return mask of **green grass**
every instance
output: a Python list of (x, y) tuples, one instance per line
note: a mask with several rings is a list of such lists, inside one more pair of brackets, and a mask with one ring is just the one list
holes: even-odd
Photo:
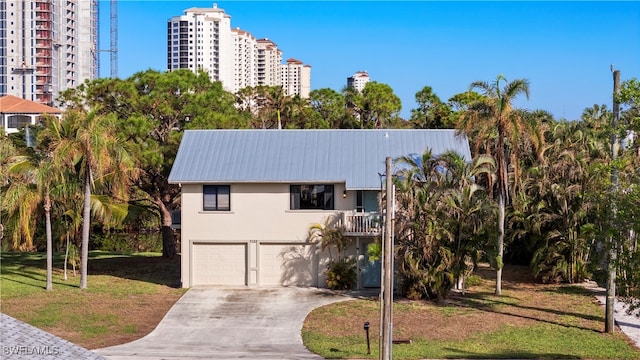
[[(411, 339), (411, 344), (393, 344), (393, 359), (621, 359), (640, 359), (640, 349), (633, 347), (622, 332), (604, 333), (604, 311), (597, 303), (592, 292), (579, 286), (565, 286), (516, 284), (503, 291), (503, 296), (496, 296), (492, 293), (491, 284), (486, 281), (463, 296), (458, 296), (442, 304), (419, 301), (398, 300), (394, 302), (394, 335), (396, 339)], [(313, 310), (308, 316), (302, 331), (303, 342), (308, 349), (326, 358), (342, 358), (373, 359), (378, 358), (378, 333), (379, 301), (373, 300), (355, 300), (332, 304)], [(365, 321), (372, 321), (370, 331), (371, 355), (367, 355), (366, 338), (361, 325)]]
[[(176, 285), (178, 280), (173, 275), (171, 279), (164, 278), (172, 264), (165, 264), (159, 263), (146, 268), (132, 268), (138, 260), (143, 259), (158, 258), (160, 254), (146, 253), (127, 255), (97, 251), (91, 251), (90, 255), (88, 272), (92, 281), (88, 283), (88, 292), (105, 292), (109, 293), (120, 292), (120, 294), (145, 293), (153, 291), (155, 284)], [(44, 253), (19, 253), (3, 252), (0, 256), (0, 295), (2, 299), (27, 296), (40, 291), (46, 287), (46, 258)], [(76, 269), (76, 277), (70, 265), (67, 270), (68, 280), (64, 280), (62, 271), (64, 259), (64, 253), (55, 253), (53, 265), (54, 270), (53, 283), (54, 288), (65, 290), (79, 287), (79, 269)], [(131, 286), (131, 281), (135, 281), (135, 286)]]
[[(460, 358), (479, 359), (485, 358), (496, 359), (640, 359), (640, 352), (628, 345), (621, 335), (606, 335), (583, 329), (545, 324), (522, 328), (505, 325), (496, 331), (482, 334), (468, 339), (451, 341), (420, 339), (409, 344), (393, 344), (393, 359), (456, 359)], [(324, 336), (316, 332), (302, 331), (303, 343), (312, 351), (326, 358), (378, 358), (377, 332), (371, 335), (371, 355), (366, 356), (366, 342), (364, 334), (360, 335), (336, 337)]]
[(53, 291), (46, 291), (46, 253), (20, 253), (4, 252), (0, 254), (0, 300), (2, 304), (2, 312), (45, 330), (64, 335), (69, 340), (90, 348), (105, 346), (132, 340), (149, 331), (149, 316), (161, 318), (156, 309), (167, 309), (187, 290), (179, 288), (179, 258), (169, 260), (156, 253), (146, 253), (125, 255), (100, 251), (91, 251), (89, 259), (87, 289), (79, 289), (79, 271), (73, 276), (72, 268), (68, 267), (68, 280), (63, 280), (63, 253), (56, 253), (54, 257)]

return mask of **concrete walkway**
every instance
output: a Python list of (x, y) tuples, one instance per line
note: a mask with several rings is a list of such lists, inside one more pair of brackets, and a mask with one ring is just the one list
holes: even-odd
[(301, 336), (301, 327), (306, 316), (312, 309), (330, 303), (352, 299), (352, 297), (342, 296), (321, 289), (309, 288), (239, 288), (233, 289), (214, 287), (196, 287), (189, 290), (170, 310), (155, 330), (143, 338), (126, 344), (95, 350), (96, 353), (112, 360), (195, 359), (322, 359), (304, 348)]
[[(633, 314), (628, 314), (627, 311), (628, 306), (623, 302), (619, 301), (615, 301), (614, 306), (614, 320), (616, 324), (620, 329), (635, 345), (640, 350), (640, 317)], [(587, 289), (591, 290), (602, 307), (603, 311), (606, 304), (606, 289), (598, 286), (597, 282), (591, 281), (585, 281), (582, 285)]]
[[(614, 305), (614, 317), (616, 325), (618, 325), (620, 329), (635, 345), (640, 350), (640, 317), (633, 314), (628, 314), (627, 311), (628, 306), (624, 303), (617, 300)], [(597, 295), (596, 297), (602, 306), (604, 307), (606, 303), (606, 295)]]

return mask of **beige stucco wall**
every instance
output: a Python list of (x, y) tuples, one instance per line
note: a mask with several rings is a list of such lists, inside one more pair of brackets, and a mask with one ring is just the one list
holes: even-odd
[(202, 211), (202, 185), (184, 184), (182, 188), (182, 235), (184, 240), (220, 240), (229, 241), (236, 240), (291, 241), (305, 241), (310, 226), (315, 223), (323, 222), (326, 217), (332, 215), (341, 210), (351, 210), (355, 208), (355, 193), (348, 193), (347, 198), (343, 198), (344, 185), (339, 184), (335, 185), (335, 211), (311, 210), (290, 210), (290, 201), (289, 184), (231, 184), (231, 211), (209, 212)]
[[(182, 287), (189, 287), (190, 255), (190, 247), (193, 242), (203, 242), (245, 243), (249, 245), (248, 260), (248, 267), (252, 269), (254, 258), (252, 248), (263, 243), (286, 243), (299, 244), (308, 243), (309, 228), (316, 223), (323, 223), (326, 218), (342, 211), (349, 211), (355, 208), (355, 192), (349, 191), (346, 198), (343, 198), (344, 184), (334, 184), (335, 210), (330, 211), (316, 210), (290, 210), (290, 184), (231, 184), (230, 199), (231, 211), (202, 211), (202, 184), (183, 184), (181, 188), (182, 196), (181, 238), (182, 242)], [(327, 260), (325, 253), (318, 256), (319, 261), (317, 279), (319, 286), (324, 283), (322, 273)], [(250, 272), (248, 276), (248, 285), (255, 285), (251, 282), (257, 278), (255, 274)], [(356, 254), (355, 249), (351, 249), (350, 253)]]

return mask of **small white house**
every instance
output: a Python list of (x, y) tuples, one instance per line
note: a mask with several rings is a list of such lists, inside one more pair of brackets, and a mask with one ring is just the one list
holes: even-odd
[(181, 185), (181, 279), (183, 287), (203, 285), (256, 286), (323, 286), (328, 253), (320, 251), (319, 246), (309, 239), (309, 229), (314, 224), (323, 224), (328, 218), (344, 226), (345, 234), (352, 240), (346, 254), (358, 260), (358, 288), (379, 287), (380, 267), (367, 259), (367, 246), (382, 234), (378, 204), (378, 196), (384, 183), (385, 159), (408, 155), (419, 156), (429, 147), (435, 155), (451, 150), (457, 151), (467, 159), (472, 159), (466, 137), (456, 135), (455, 130), (413, 130), (185, 130), (168, 182)]
[(21, 128), (27, 125), (34, 125), (40, 122), (43, 115), (48, 114), (60, 117), (62, 112), (61, 110), (42, 104), (27, 100), (12, 95), (0, 96), (0, 125), (4, 130), (5, 134), (16, 133)]

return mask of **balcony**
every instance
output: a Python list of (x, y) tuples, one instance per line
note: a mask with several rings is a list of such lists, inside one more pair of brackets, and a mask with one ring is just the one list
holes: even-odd
[(342, 212), (339, 217), (338, 225), (343, 227), (346, 236), (377, 236), (381, 235), (383, 222), (380, 214), (376, 212), (357, 212), (354, 211), (350, 212)]

